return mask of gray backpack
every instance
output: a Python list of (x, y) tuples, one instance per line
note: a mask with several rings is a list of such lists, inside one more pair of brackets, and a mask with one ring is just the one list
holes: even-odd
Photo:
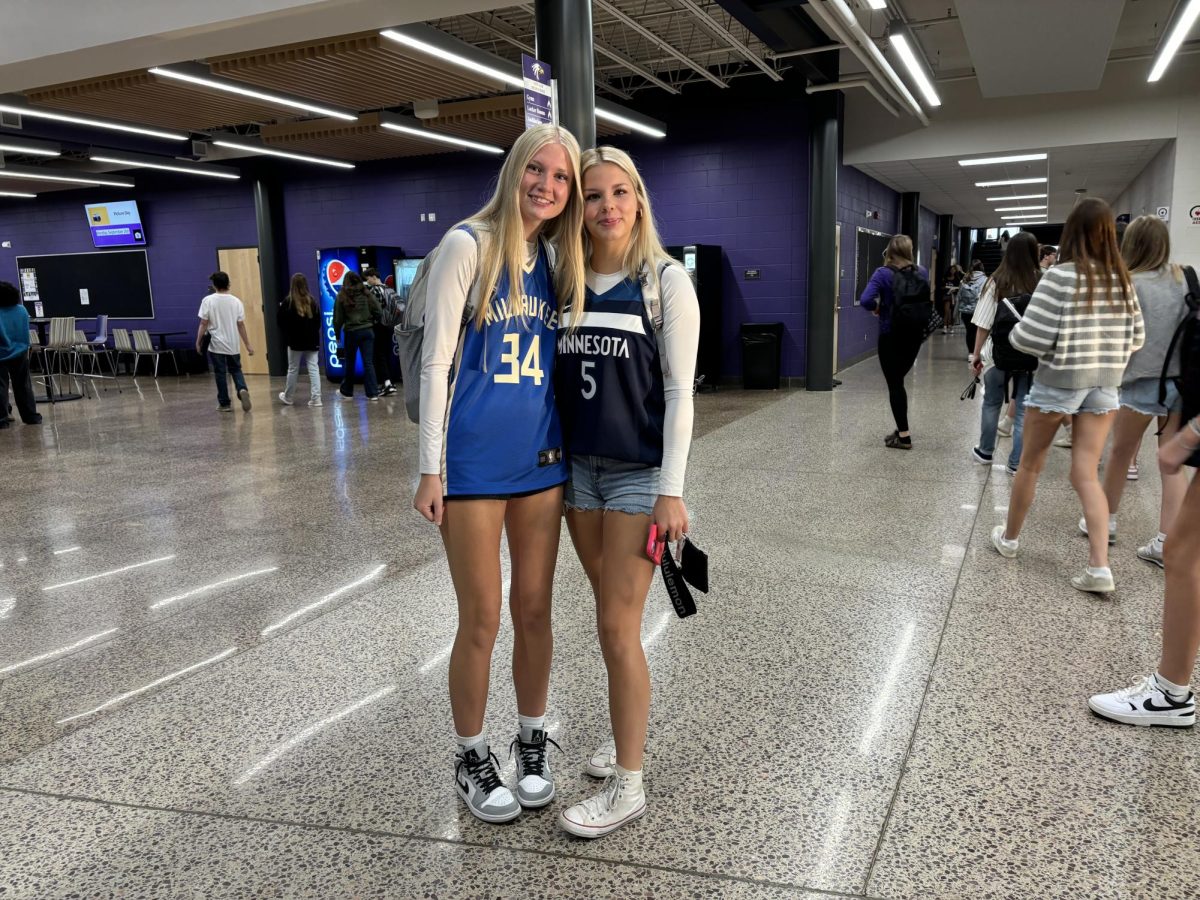
[(979, 300), (982, 286), (986, 281), (986, 277), (981, 273), (972, 273), (970, 277), (961, 284), (959, 290), (957, 298), (957, 304), (960, 315), (969, 315), (973, 314)]
[[(420, 423), (421, 372), (423, 365), (423, 346), (426, 309), (429, 301), (428, 291), (429, 273), (441, 247), (440, 243), (419, 264), (409, 288), (408, 297), (400, 322), (394, 328), (394, 344), (401, 367), (406, 411), (411, 422)], [(469, 290), (460, 325), (460, 343), (462, 333), (474, 317), (480, 302), (477, 282), (473, 282)], [(553, 248), (545, 239), (539, 238), (540, 246), (545, 249), (552, 271), (555, 263)], [(472, 227), (464, 225), (460, 227), (474, 238), (478, 247), (481, 243), (479, 236)]]

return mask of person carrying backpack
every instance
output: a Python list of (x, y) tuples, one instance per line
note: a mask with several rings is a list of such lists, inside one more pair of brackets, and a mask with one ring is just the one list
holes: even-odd
[(980, 260), (976, 259), (971, 262), (971, 270), (964, 278), (959, 288), (957, 296), (957, 304), (960, 318), (965, 328), (965, 335), (969, 357), (974, 354), (976, 343), (976, 327), (974, 323), (974, 315), (983, 286), (987, 280), (983, 270), (983, 265)]
[[(1200, 477), (1193, 477), (1171, 526), (1170, 535), (1163, 548), (1165, 575), (1160, 659), (1155, 671), (1135, 681), (1130, 687), (1110, 693), (1093, 695), (1088, 704), (1093, 714), (1112, 721), (1139, 726), (1192, 727), (1195, 722), (1195, 696), (1189, 686), (1200, 648)], [(1167, 477), (1180, 473), (1183, 466), (1200, 468), (1200, 285), (1191, 269), (1187, 274), (1189, 299), (1184, 326), (1179, 329), (1182, 345), (1179, 382), (1182, 427), (1158, 449), (1159, 468)]]
[(890, 405), (897, 429), (883, 441), (887, 448), (911, 450), (912, 444), (908, 418), (908, 404), (904, 379), (913, 366), (926, 335), (926, 328), (933, 312), (928, 274), (924, 267), (915, 265), (911, 237), (899, 233), (891, 238), (883, 256), (884, 265), (876, 270), (861, 295), (860, 305), (880, 318), (880, 333), (878, 343), (878, 357), (888, 388)]
[(1062, 263), (1043, 274), (1024, 316), (1009, 336), (1013, 348), (1040, 359), (1027, 399), (1022, 457), (1012, 488), (1006, 523), (995, 527), (991, 535), (994, 548), (1007, 559), (1018, 555), (1018, 540), (1055, 434), (1066, 417), (1074, 419), (1070, 480), (1081, 501), (1090, 535), (1087, 569), (1069, 580), (1078, 591), (1110, 594), (1115, 588), (1108, 562), (1108, 504), (1098, 476), (1099, 461), (1119, 403), (1117, 390), (1131, 354), (1143, 345), (1145, 338), (1143, 318), (1127, 267), (1118, 249), (1114, 216), (1106, 201), (1089, 197), (1077, 203), (1065, 222), (1061, 249)]
[(382, 382), (380, 394), (386, 396), (394, 395), (397, 391), (393, 384), (393, 378), (399, 379), (398, 367), (392, 351), (392, 344), (394, 328), (401, 321), (403, 314), (403, 307), (396, 292), (382, 282), (378, 270), (369, 266), (363, 272), (364, 282), (379, 304), (381, 313), (373, 324), (374, 338), (373, 359), (375, 371)]
[(1013, 442), (1006, 469), (1009, 475), (1015, 475), (1021, 456), (1023, 437), (1024, 399), (1031, 385), (1032, 375), (1038, 364), (1037, 358), (1016, 350), (1009, 341), (1010, 332), (1022, 318), (1041, 275), (1037, 260), (1037, 241), (1031, 233), (1021, 231), (1010, 240), (1000, 265), (984, 287), (972, 318), (977, 330), (971, 369), (977, 377), (983, 372), (985, 355), (993, 363), (984, 375), (984, 392), (979, 442), (972, 451), (973, 460), (983, 465), (991, 465), (996, 445), (1000, 414), (1006, 400), (1011, 397), (1015, 407), (1012, 434)]

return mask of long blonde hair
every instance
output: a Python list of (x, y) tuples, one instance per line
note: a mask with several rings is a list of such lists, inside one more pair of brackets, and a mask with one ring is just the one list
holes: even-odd
[(501, 168), (493, 195), (483, 208), (459, 224), (471, 227), (479, 236), (479, 257), (478, 278), (481, 301), (474, 317), (475, 328), (482, 329), (487, 316), (489, 294), (506, 269), (509, 281), (509, 298), (514, 301), (522, 296), (522, 270), (526, 260), (526, 247), (520, 202), (520, 187), (525, 170), (538, 151), (548, 144), (557, 143), (563, 146), (570, 164), (572, 180), (566, 205), (562, 213), (543, 227), (540, 235), (556, 247), (556, 261), (553, 274), (560, 316), (563, 310), (582, 301), (585, 285), (582, 244), (579, 236), (582, 227), (583, 207), (580, 183), (580, 152), (578, 142), (570, 132), (560, 126), (542, 125), (524, 131), (513, 145)]
[(1131, 274), (1142, 272), (1156, 271), (1168, 266), (1176, 281), (1182, 283), (1183, 279), (1182, 267), (1169, 263), (1170, 249), (1170, 238), (1168, 226), (1159, 217), (1142, 215), (1133, 220), (1125, 230), (1121, 242), (1121, 254)]
[(885, 266), (893, 266), (897, 268), (904, 268), (914, 264), (914, 258), (912, 240), (907, 234), (895, 234), (890, 240), (885, 250), (883, 260)]

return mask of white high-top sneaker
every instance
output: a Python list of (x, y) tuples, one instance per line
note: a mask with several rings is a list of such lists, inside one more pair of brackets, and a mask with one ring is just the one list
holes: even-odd
[(644, 815), (647, 809), (641, 773), (632, 773), (615, 766), (613, 774), (608, 777), (600, 793), (563, 811), (558, 818), (561, 829), (578, 837), (592, 839), (601, 837)]
[(613, 774), (616, 758), (615, 741), (611, 733), (592, 754), (585, 768), (587, 774), (596, 778), (606, 778)]

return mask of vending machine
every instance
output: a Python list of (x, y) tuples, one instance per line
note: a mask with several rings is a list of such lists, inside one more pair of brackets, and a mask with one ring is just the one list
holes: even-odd
[[(345, 376), (345, 369), (338, 355), (339, 343), (338, 336), (333, 327), (333, 314), (334, 302), (348, 271), (360, 272), (367, 267), (375, 267), (385, 277), (393, 271), (394, 261), (402, 257), (403, 253), (400, 247), (366, 246), (321, 249), (317, 251), (319, 295), (323, 327), (322, 334), (322, 351), (328, 380), (338, 384)], [(361, 360), (356, 360), (353, 376), (361, 379), (362, 371)]]

